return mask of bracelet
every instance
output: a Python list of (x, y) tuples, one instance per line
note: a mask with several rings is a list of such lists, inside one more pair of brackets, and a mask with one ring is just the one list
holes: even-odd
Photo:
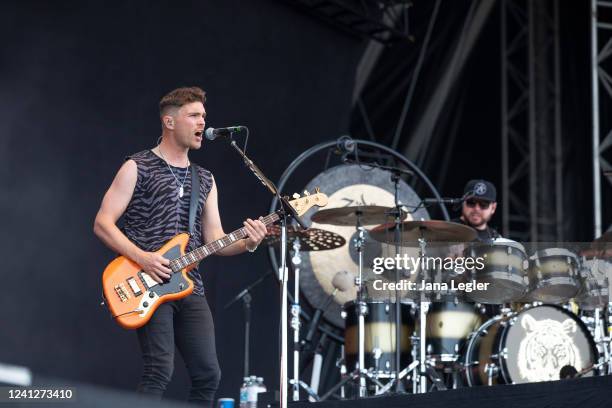
[(250, 249), (247, 245), (245, 241), (245, 248), (246, 248), (248, 252), (252, 253), (256, 251), (258, 247), (258, 245), (257, 245), (252, 249)]

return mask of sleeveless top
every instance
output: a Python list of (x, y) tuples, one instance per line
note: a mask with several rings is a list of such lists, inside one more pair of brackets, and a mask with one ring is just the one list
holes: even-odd
[[(191, 193), (191, 169), (171, 166), (172, 170), (180, 182), (185, 181), (183, 186), (184, 192), (183, 197), (179, 199), (179, 186), (165, 161), (150, 150), (145, 150), (129, 156), (125, 160), (134, 160), (137, 165), (137, 181), (132, 198), (124, 214), (124, 223), (122, 230), (127, 237), (140, 248), (150, 253), (157, 250), (177, 234), (188, 231), (190, 201)], [(196, 165), (200, 182), (200, 190), (193, 234), (188, 241), (187, 252), (203, 245), (201, 218), (205, 202), (212, 187), (212, 175), (210, 171)], [(194, 294), (204, 296), (204, 290), (201, 276), (197, 268), (193, 268), (188, 274), (194, 283)]]

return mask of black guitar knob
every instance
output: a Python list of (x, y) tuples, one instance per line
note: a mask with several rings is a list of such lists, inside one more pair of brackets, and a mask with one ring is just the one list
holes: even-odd
[(144, 301), (146, 302), (143, 302), (143, 307), (146, 307), (144, 308), (148, 307), (149, 303), (148, 305), (148, 302)]
[(153, 292), (150, 292), (149, 295), (150, 298), (153, 298), (155, 296)]

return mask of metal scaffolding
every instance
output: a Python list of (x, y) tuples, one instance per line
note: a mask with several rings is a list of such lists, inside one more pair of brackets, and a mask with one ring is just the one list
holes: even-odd
[(344, 0), (284, 0), (290, 3), (330, 24), (351, 34), (387, 45), (399, 41), (414, 41), (409, 29), (408, 9), (412, 6), (411, 0), (364, 0), (360, 1)]
[[(609, 72), (612, 68), (609, 57), (612, 53), (612, 2), (591, 0), (591, 42), (592, 94), (592, 154), (593, 164), (592, 168), (593, 188), (594, 237), (599, 237), (602, 232), (603, 221), (601, 172), (606, 173), (607, 184), (612, 186), (612, 167), (610, 158), (612, 143), (612, 122), (604, 115), (600, 117), (600, 111), (605, 111), (604, 108), (612, 103), (612, 77)], [(599, 42), (606, 44), (599, 50)], [(604, 90), (600, 99), (600, 88)]]
[(566, 225), (563, 220), (563, 173), (565, 156), (562, 143), (559, 29), (558, 1), (533, 1), (503, 0), (500, 5), (501, 31), (501, 74), (502, 100), (501, 106), (502, 166), (502, 228), (504, 236), (525, 241), (555, 241), (564, 239)]

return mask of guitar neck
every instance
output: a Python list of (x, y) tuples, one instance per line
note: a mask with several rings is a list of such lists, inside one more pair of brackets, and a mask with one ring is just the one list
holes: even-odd
[[(247, 237), (246, 229), (243, 227), (228, 234), (221, 238), (200, 247), (180, 257), (175, 259), (170, 262), (170, 267), (175, 273), (195, 263), (199, 262), (205, 258), (238, 241)], [(262, 222), (267, 226), (270, 225), (279, 220), (280, 216), (276, 213), (272, 213), (262, 218)]]

